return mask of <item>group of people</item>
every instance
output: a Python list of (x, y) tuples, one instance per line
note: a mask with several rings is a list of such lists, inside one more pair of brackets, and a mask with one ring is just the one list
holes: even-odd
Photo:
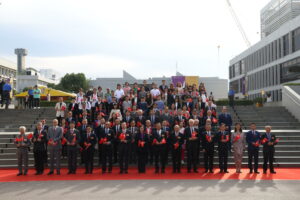
[(27, 95), (25, 96), (24, 107), (30, 109), (40, 109), (40, 105), (41, 91), (36, 84), (34, 87), (30, 87), (27, 92)]
[(119, 83), (115, 91), (108, 90), (104, 95), (101, 86), (85, 93), (81, 90), (68, 106), (61, 97), (55, 107), (56, 113), (52, 126), (47, 126), (45, 120), (38, 123), (33, 134), (25, 134), (26, 128), (20, 126), (20, 134), (16, 138), (15, 142), (17, 146), (19, 175), (27, 174), (28, 168), (28, 151), (32, 143), (35, 161), (36, 175), (43, 174), (49, 152), (49, 175), (53, 174), (56, 168), (56, 174), (60, 174), (60, 166), (61, 156), (66, 156), (68, 160), (68, 174), (75, 174), (77, 167), (77, 158), (79, 153), (86, 174), (93, 173), (95, 152), (97, 153), (98, 161), (103, 173), (111, 173), (113, 169), (113, 164), (118, 162), (120, 174), (128, 173), (128, 164), (137, 165), (138, 173), (145, 173), (147, 165), (154, 165), (156, 173), (165, 173), (165, 166), (172, 162), (173, 173), (181, 173), (182, 165), (186, 160), (188, 173), (198, 173), (202, 152), (203, 156), (205, 173), (213, 173), (215, 151), (218, 151), (220, 173), (228, 173), (228, 155), (232, 150), (237, 173), (241, 173), (241, 169), (244, 150), (248, 145), (248, 166), (251, 173), (258, 173), (258, 166), (259, 146), (263, 144), (264, 159), (263, 172), (267, 173), (269, 163), (270, 173), (276, 173), (273, 166), (274, 154), (274, 146), (279, 142), (271, 131), (271, 126), (266, 126), (264, 135), (258, 132), (254, 123), (250, 125), (251, 130), (246, 133), (242, 131), (241, 124), (236, 123), (232, 132), (232, 119), (225, 106), (218, 116), (212, 92), (208, 97), (203, 82), (198, 86), (184, 86), (179, 83), (175, 86), (171, 84), (167, 86), (164, 80), (159, 87), (154, 83), (149, 88), (146, 82), (140, 86), (136, 83), (131, 86), (127, 82), (122, 88)]

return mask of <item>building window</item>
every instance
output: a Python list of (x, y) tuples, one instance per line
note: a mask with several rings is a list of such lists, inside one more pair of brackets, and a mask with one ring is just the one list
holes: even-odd
[(292, 32), (292, 44), (293, 44), (292, 46), (293, 52), (300, 50), (300, 28), (297, 29)]
[(289, 54), (289, 35), (288, 34), (284, 36), (283, 37), (283, 56), (285, 56)]

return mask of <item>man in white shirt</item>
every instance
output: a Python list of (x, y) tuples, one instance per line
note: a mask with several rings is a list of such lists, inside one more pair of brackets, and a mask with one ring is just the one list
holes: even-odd
[(125, 94), (123, 89), (122, 89), (120, 84), (117, 84), (117, 88), (114, 93), (115, 98), (116, 96), (117, 101), (119, 101)]
[(56, 112), (56, 116), (59, 123), (60, 126), (61, 124), (61, 122), (65, 115), (66, 108), (66, 104), (63, 102), (63, 98), (61, 96), (59, 99), (59, 102), (57, 102), (55, 108)]
[(156, 97), (160, 95), (161, 93), (157, 87), (157, 86), (155, 83), (153, 86), (153, 90), (152, 88), (150, 92), (153, 98), (156, 99)]

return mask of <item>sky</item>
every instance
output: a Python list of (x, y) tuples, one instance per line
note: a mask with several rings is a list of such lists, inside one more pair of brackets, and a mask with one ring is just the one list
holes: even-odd
[[(84, 72), (88, 78), (107, 77), (121, 77), (124, 69), (136, 78), (145, 78), (175, 75), (176, 70), (185, 75), (196, 75), (202, 77), (213, 77), (228, 78), (228, 68), (230, 59), (244, 51), (247, 47), (232, 17), (225, 0), (89, 0), (0, 0), (0, 57), (16, 62), (16, 57), (14, 53), (14, 48), (25, 48), (29, 51), (26, 60), (26, 67), (43, 68), (51, 68), (61, 73)], [(250, 41), (252, 45), (260, 40), (260, 10), (271, 0), (231, 0), (232, 5)]]

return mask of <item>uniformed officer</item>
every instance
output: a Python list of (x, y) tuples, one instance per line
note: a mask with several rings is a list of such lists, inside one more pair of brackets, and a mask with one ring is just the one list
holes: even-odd
[(78, 149), (77, 148), (80, 141), (80, 135), (79, 131), (75, 129), (75, 121), (72, 121), (70, 124), (70, 128), (65, 135), (65, 138), (67, 142), (67, 146), (68, 164), (68, 174), (76, 174), (77, 164), (77, 153)]
[(271, 126), (266, 126), (265, 129), (266, 133), (262, 135), (261, 142), (262, 140), (263, 148), (263, 157), (264, 161), (263, 166), (263, 173), (266, 174), (268, 168), (268, 164), (269, 162), (270, 173), (275, 174), (277, 173), (274, 171), (274, 167), (273, 165), (275, 149), (274, 146), (277, 145), (278, 141), (278, 140), (275, 135), (271, 133)]
[[(29, 146), (31, 145), (30, 138), (29, 140), (25, 134), (26, 130), (26, 126), (22, 126), (19, 128), (20, 134), (16, 136), (15, 141), (15, 142), (17, 149), (18, 168), (19, 172), (17, 175), (18, 176), (23, 175), (27, 175), (28, 169), (28, 156)], [(24, 168), (24, 172), (23, 169)], [(24, 164), (24, 167), (23, 166)]]
[(229, 145), (230, 139), (230, 135), (226, 130), (225, 132), (226, 126), (224, 123), (221, 123), (220, 128), (220, 130), (217, 135), (218, 147), (219, 164), (220, 172), (221, 173), (226, 172), (224, 173), (229, 173), (227, 169), (228, 157)]
[(173, 173), (181, 173), (181, 154), (182, 146), (184, 142), (184, 134), (180, 132), (180, 128), (179, 125), (175, 125), (174, 127), (174, 131), (170, 134), (170, 136), (169, 140), (171, 144), (172, 159), (173, 167)]

